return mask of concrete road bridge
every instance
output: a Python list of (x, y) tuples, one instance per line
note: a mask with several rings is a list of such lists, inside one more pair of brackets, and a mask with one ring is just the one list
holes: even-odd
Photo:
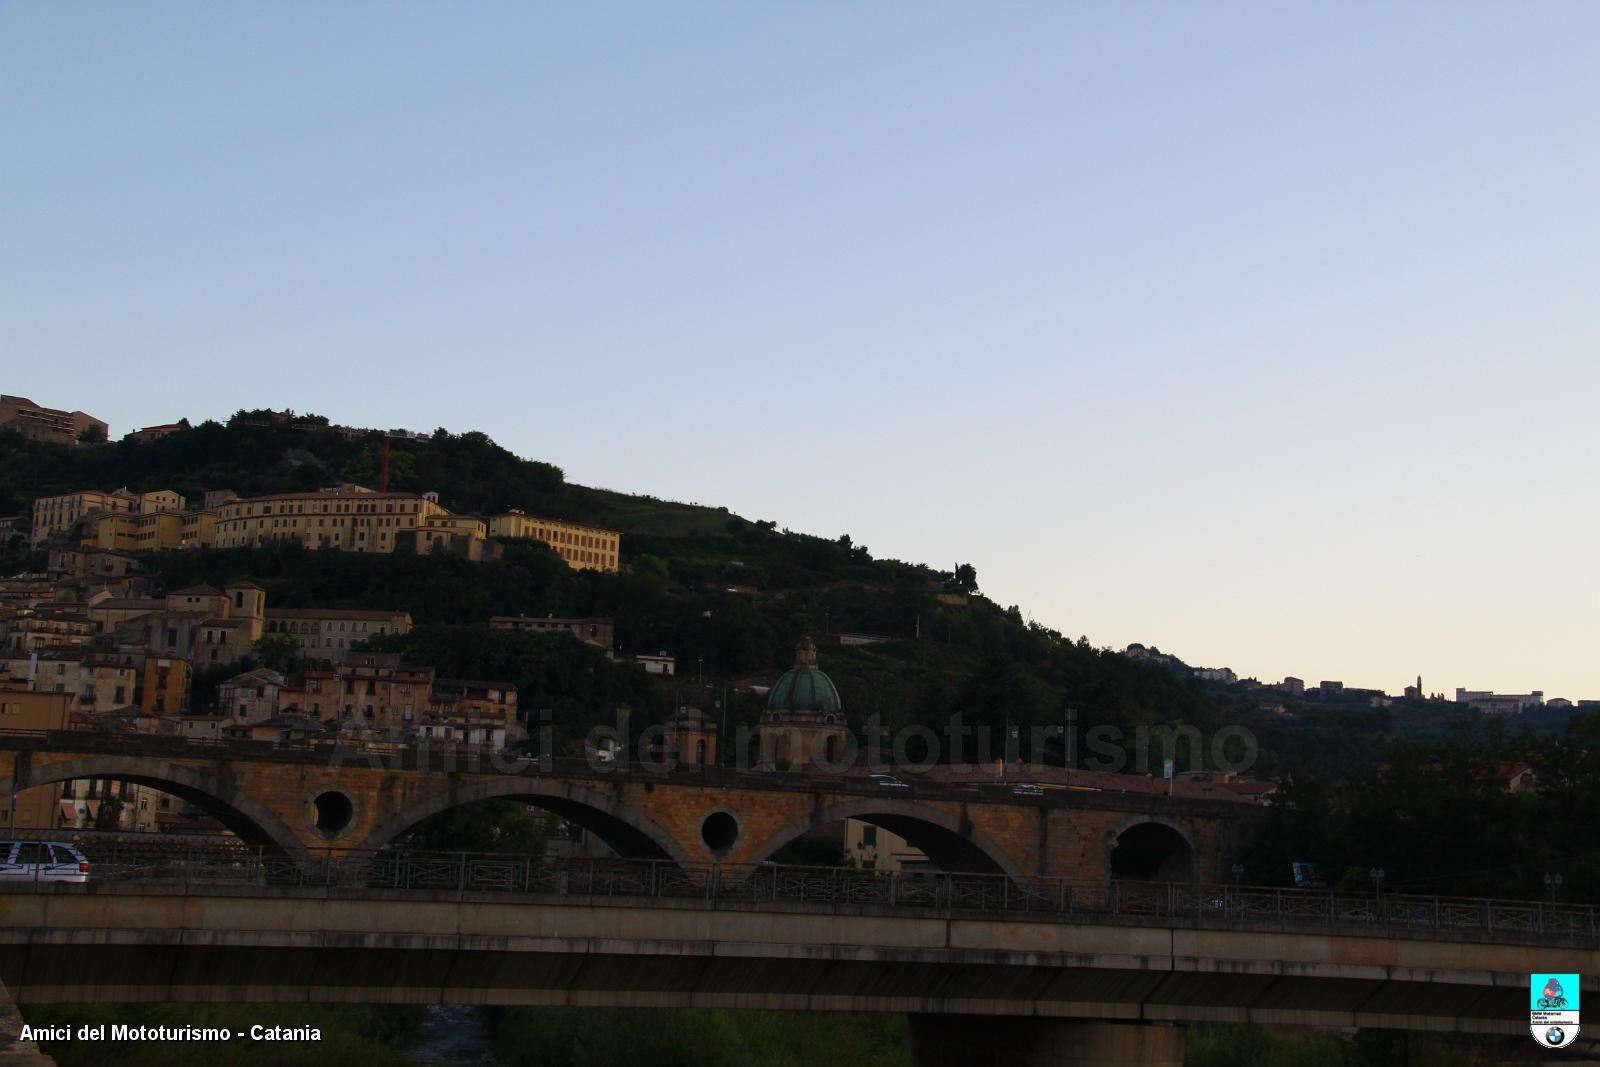
[(92, 878), (85, 886), (0, 881), (0, 977), (20, 1002), (393, 1002), (907, 1012), (911, 1016), (914, 1064), (1181, 1064), (1185, 1024), (1216, 1021), (1527, 1036), (1527, 977), (1533, 971), (1578, 972), (1593, 996), (1600, 965), (1596, 908), (1399, 895), (1364, 896), (1186, 883), (1076, 882), (992, 874), (902, 874), (778, 866), (603, 860), (551, 862), (530, 857), (330, 851), (297, 857), (240, 848), (109, 854), (91, 844)]
[(500, 797), (514, 797), (569, 820), (600, 838), (621, 857), (681, 864), (761, 862), (804, 834), (854, 817), (904, 837), (942, 870), (1097, 881), (1118, 877), (1221, 881), (1259, 807), (1243, 802), (1066, 789), (1017, 796), (1010, 785), (939, 784), (906, 779), (903, 787), (887, 788), (864, 776), (742, 771), (713, 767), (682, 767), (667, 771), (590, 764), (581, 760), (531, 760), (409, 747), (379, 751), (330, 745), (293, 747), (256, 742), (201, 744), (176, 738), (102, 735), (75, 731), (42, 733), (0, 732), (0, 793), (82, 778), (134, 781), (175, 795), (215, 815), (244, 841), (298, 857), (322, 849), (355, 852), (384, 848), (422, 820), (460, 805)]

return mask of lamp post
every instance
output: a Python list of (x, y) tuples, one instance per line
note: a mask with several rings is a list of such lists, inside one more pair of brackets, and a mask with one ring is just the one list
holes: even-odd
[(1244, 871), (1244, 866), (1240, 863), (1232, 863), (1231, 869), (1235, 886), (1240, 884), (1242, 880), (1242, 875)]
[(1563, 876), (1559, 873), (1546, 873), (1543, 877), (1543, 881), (1550, 894), (1551, 903), (1555, 904), (1558, 893), (1564, 881)]
[(1374, 867), (1370, 869), (1369, 874), (1373, 882), (1375, 890), (1375, 896), (1381, 900), (1381, 887), (1386, 875), (1384, 868), (1380, 867)]

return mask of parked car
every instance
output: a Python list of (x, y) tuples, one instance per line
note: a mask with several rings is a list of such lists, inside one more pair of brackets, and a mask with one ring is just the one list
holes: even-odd
[(1021, 783), (1014, 786), (1012, 790), (1013, 795), (1017, 796), (1032, 797), (1041, 797), (1045, 794), (1042, 787), (1036, 784), (1030, 783)]
[(908, 790), (910, 786), (891, 775), (879, 773), (870, 775), (872, 781), (882, 788), (888, 790)]
[(88, 860), (76, 846), (62, 842), (28, 841), (0, 841), (0, 880), (81, 883), (88, 882), (90, 868)]

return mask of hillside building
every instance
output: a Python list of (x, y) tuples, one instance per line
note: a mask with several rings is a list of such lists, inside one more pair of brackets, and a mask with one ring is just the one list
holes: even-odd
[(1485, 714), (1516, 714), (1526, 710), (1538, 708), (1544, 705), (1543, 691), (1535, 691), (1525, 694), (1497, 694), (1491, 691), (1473, 691), (1457, 688), (1455, 694), (1455, 700)]
[(76, 446), (80, 443), (80, 436), (90, 429), (98, 429), (102, 441), (109, 438), (109, 424), (80, 411), (66, 411), (48, 408), (20, 396), (0, 394), (0, 429), (13, 430), (32, 440)]
[(617, 571), (620, 552), (620, 533), (602, 527), (528, 515), (517, 509), (512, 509), (508, 512), (492, 516), (489, 523), (489, 536), (506, 539), (537, 539), (545, 542), (574, 569), (593, 569)]
[(265, 610), (265, 636), (287, 636), (294, 640), (305, 658), (339, 663), (345, 659), (351, 645), (379, 636), (408, 633), (412, 628), (412, 619), (407, 611), (375, 611), (348, 609), (274, 609)]
[(312, 550), (327, 549), (386, 554), (405, 549), (420, 554), (441, 551), (477, 562), (497, 558), (497, 546), (488, 540), (488, 526), (476, 516), (455, 515), (439, 504), (437, 493), (383, 492), (348, 483), (316, 491), (217, 500), (215, 548), (259, 547), (292, 542)]
[(393, 553), (399, 532), (431, 526), (452, 517), (432, 493), (378, 492), (357, 485), (346, 484), (314, 492), (288, 493), (230, 500), (217, 505), (216, 548), (258, 547), (295, 542), (310, 550), (337, 549), (356, 552)]
[(663, 650), (657, 654), (636, 654), (632, 659), (643, 667), (646, 673), (666, 677), (674, 677), (676, 669), (676, 657), (667, 651)]
[(541, 633), (558, 632), (567, 632), (579, 640), (603, 650), (610, 656), (614, 641), (614, 619), (607, 617), (561, 617), (495, 616), (488, 621), (491, 628)]
[(214, 512), (200, 511), (191, 512), (163, 510), (136, 514), (120, 513), (103, 513), (85, 518), (81, 544), (89, 548), (135, 552), (163, 551), (211, 548), (216, 543), (216, 516)]
[[(32, 510), (31, 544), (36, 548), (53, 534), (68, 532), (80, 522), (98, 514), (144, 515), (164, 511), (181, 512), (185, 506), (185, 498), (168, 489), (138, 494), (125, 487), (113, 491), (87, 490), (35, 498)], [(97, 547), (120, 547), (113, 545), (98, 545)]]

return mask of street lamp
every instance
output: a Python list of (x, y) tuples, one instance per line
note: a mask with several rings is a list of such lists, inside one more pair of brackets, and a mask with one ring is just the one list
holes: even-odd
[(1563, 883), (1563, 876), (1559, 873), (1546, 873), (1543, 878), (1544, 883), (1550, 894), (1552, 904), (1555, 903), (1558, 893)]
[(1386, 875), (1386, 871), (1381, 867), (1372, 867), (1369, 872), (1375, 888), (1375, 895), (1381, 898), (1381, 887)]
[(1233, 863), (1231, 869), (1235, 886), (1241, 882), (1244, 870), (1244, 866), (1240, 863)]

